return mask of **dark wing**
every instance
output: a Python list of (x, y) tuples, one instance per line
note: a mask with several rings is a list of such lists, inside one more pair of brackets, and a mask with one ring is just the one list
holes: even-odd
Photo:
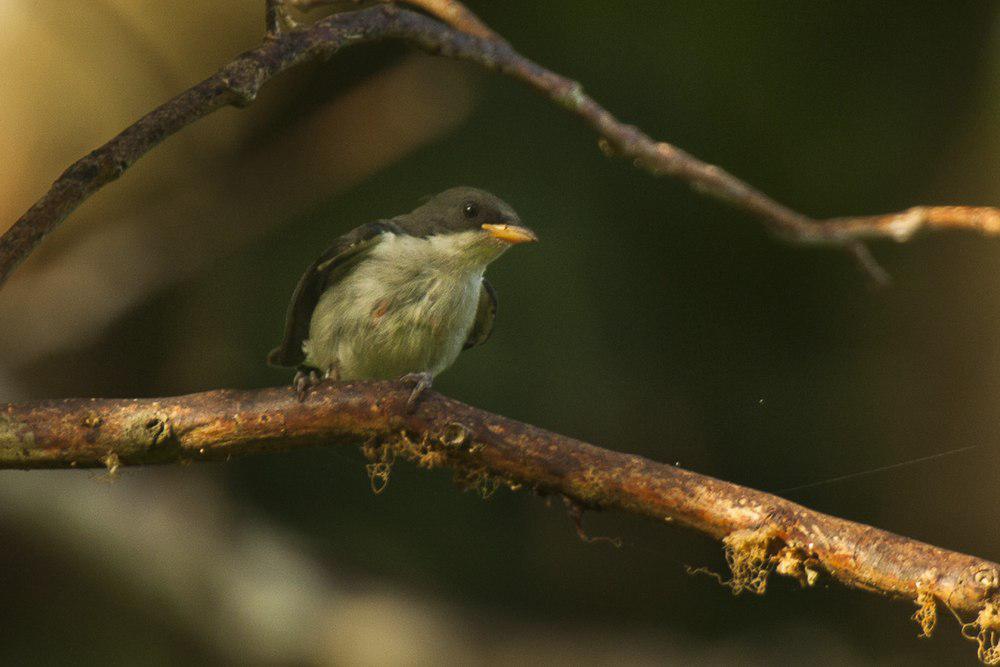
[(498, 300), (496, 292), (489, 282), (484, 277), (480, 292), (478, 306), (475, 319), (467, 340), (464, 345), (463, 350), (469, 349), (485, 343), (491, 335), (498, 305)]
[(287, 314), (284, 338), (280, 346), (269, 352), (268, 363), (277, 366), (293, 367), (303, 363), (305, 356), (301, 345), (308, 337), (313, 312), (323, 292), (342, 277), (377, 244), (383, 232), (400, 232), (399, 227), (390, 221), (377, 221), (360, 226), (337, 239), (335, 243), (309, 267), (297, 285)]

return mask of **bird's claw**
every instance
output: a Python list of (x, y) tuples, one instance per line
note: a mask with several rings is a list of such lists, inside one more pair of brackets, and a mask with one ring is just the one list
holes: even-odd
[(304, 402), (310, 389), (321, 382), (323, 378), (317, 369), (308, 369), (302, 368), (297, 371), (293, 381), (293, 387), (299, 402)]
[(406, 413), (412, 413), (415, 409), (424, 392), (432, 386), (433, 376), (427, 372), (417, 372), (415, 373), (409, 373), (401, 377), (400, 381), (404, 383), (413, 384), (413, 388), (406, 404)]

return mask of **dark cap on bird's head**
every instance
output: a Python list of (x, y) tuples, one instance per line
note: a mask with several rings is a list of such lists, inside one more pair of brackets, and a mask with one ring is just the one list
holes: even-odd
[(534, 232), (520, 224), (520, 218), (510, 205), (491, 193), (475, 188), (462, 186), (448, 189), (434, 196), (409, 213), (393, 218), (394, 222), (409, 234), (420, 237), (480, 230), (492, 237), (513, 244), (538, 240)]

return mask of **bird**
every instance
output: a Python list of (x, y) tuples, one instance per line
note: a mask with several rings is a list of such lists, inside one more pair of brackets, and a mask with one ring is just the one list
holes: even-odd
[(432, 197), (409, 213), (364, 224), (339, 237), (332, 246), (310, 265), (297, 284), (287, 313), (283, 342), (268, 355), (270, 365), (297, 368), (292, 385), (300, 402), (305, 400), (311, 387), (325, 380), (400, 379), (413, 386), (405, 408), (411, 412), (437, 375), (450, 366), (462, 351), (484, 344), (492, 333), (498, 302), (496, 292), (484, 276), (487, 266), (513, 245), (538, 241), (536, 233), (523, 225), (513, 208), (494, 194), (470, 187), (452, 187)]

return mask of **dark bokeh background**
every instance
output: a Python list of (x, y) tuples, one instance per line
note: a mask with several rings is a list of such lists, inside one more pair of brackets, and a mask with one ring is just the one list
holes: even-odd
[[(262, 363), (280, 335), (285, 305), (300, 272), (335, 236), (362, 222), (408, 210), (423, 195), (457, 184), (479, 185), (508, 199), (543, 242), (511, 252), (489, 270), (502, 302), (494, 337), (439, 378), (437, 388), (468, 403), (618, 450), (632, 452), (772, 492), (970, 445), (978, 448), (928, 463), (788, 494), (813, 508), (996, 560), (1000, 349), (1000, 244), (977, 236), (937, 235), (873, 248), (895, 283), (879, 291), (842, 252), (782, 246), (747, 216), (602, 155), (589, 129), (518, 84), (462, 64), (435, 61), (392, 44), (359, 48), (285, 76), (246, 111), (223, 110), (204, 130), (185, 131), (80, 210), (4, 291), (0, 384), (11, 398), (80, 395), (152, 395), (285, 383), (289, 376)], [(622, 537), (622, 549), (580, 543), (560, 504), (502, 490), (488, 502), (458, 491), (447, 476), (397, 465), (386, 494), (372, 496), (358, 452), (318, 450), (165, 471), (127, 471), (111, 486), (79, 474), (4, 473), (0, 585), (6, 592), (0, 655), (51, 661), (212, 662), (261, 658), (246, 647), (223, 646), (142, 576), (128, 538), (104, 541), (86, 522), (144, 525), (145, 510), (182, 513), (167, 550), (199, 555), (236, 524), (281, 534), (312, 567), (357, 598), (371, 588), (440, 608), (462, 651), (453, 660), (539, 657), (626, 661), (939, 663), (971, 660), (974, 650), (947, 617), (932, 641), (917, 640), (911, 605), (833, 587), (802, 592), (794, 582), (776, 580), (764, 598), (734, 597), (710, 579), (686, 575), (683, 563), (724, 568), (718, 544), (621, 515), (586, 516), (589, 532)], [(888, 212), (920, 203), (994, 203), (997, 189), (998, 9), (996, 3), (741, 2), (506, 1), (468, 4), (526, 55), (578, 81), (619, 117), (734, 173), (789, 205), (816, 216)], [(74, 64), (55, 57), (19, 70), (34, 73), (3, 100), (26, 118), (44, 104), (44, 118), (15, 132), (13, 166), (44, 160), (46, 166), (6, 175), (5, 218), (12, 222), (68, 161), (256, 40), (262, 2), (152, 9), (125, 1), (56, 18), (57, 8), (16, 15), (34, 44), (61, 41), (74, 19), (93, 27), (72, 33), (84, 61), (72, 109), (45, 103), (46, 87)], [(191, 538), (189, 485), (226, 508), (202, 541)], [(358, 653), (276, 652), (269, 661), (359, 662)], [(71, 520), (51, 497), (99, 496), (103, 503)], [(145, 87), (101, 64), (128, 47)], [(547, 654), (554, 636), (577, 650)], [(274, 578), (287, 566), (275, 556), (264, 562)], [(400, 628), (389, 625), (367, 641), (377, 644)], [(126, 239), (108, 251), (108, 225)], [(246, 563), (237, 558), (220, 569), (237, 576)], [(423, 661), (402, 644), (399, 662)], [(55, 141), (52, 130), (93, 140)], [(284, 623), (302, 624), (294, 607)]]

